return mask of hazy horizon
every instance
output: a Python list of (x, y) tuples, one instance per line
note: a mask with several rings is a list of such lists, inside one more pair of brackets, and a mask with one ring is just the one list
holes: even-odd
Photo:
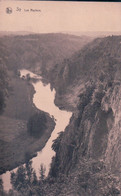
[(22, 36), (34, 34), (41, 35), (46, 34), (44, 35), (49, 34), (60, 34), (74, 36), (81, 37), (85, 36), (94, 38), (98, 37), (113, 36), (111, 35), (116, 36), (121, 35), (121, 32), (107, 32), (109, 31), (105, 32), (106, 31), (99, 32), (101, 31), (97, 32), (96, 31), (94, 32), (95, 31), (82, 32), (84, 31), (80, 32), (62, 32), (64, 31), (60, 32), (54, 32), (44, 33), (40, 33), (29, 31), (0, 31), (0, 37), (3, 36), (17, 36), (15, 35), (21, 36), (22, 34)]

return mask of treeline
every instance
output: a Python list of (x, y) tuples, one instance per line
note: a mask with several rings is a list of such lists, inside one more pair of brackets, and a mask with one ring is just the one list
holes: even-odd
[(46, 170), (42, 163), (40, 166), (40, 170), (39, 172), (40, 174), (39, 179), (37, 178), (35, 170), (32, 167), (32, 161), (27, 161), (29, 162), (26, 162), (25, 166), (19, 166), (16, 172), (11, 172), (11, 181), (12, 189), (10, 189), (8, 193), (4, 190), (3, 186), (3, 182), (1, 178), (0, 183), (0, 196), (45, 196), (43, 187), (45, 182), (45, 172)]
[(58, 177), (55, 178), (50, 176), (46, 178), (45, 175), (45, 167), (42, 165), (40, 165), (40, 174), (38, 179), (35, 172), (35, 171), (32, 167), (32, 162), (30, 161), (25, 164), (25, 166), (20, 166), (15, 174), (15, 172), (11, 172), (11, 178), (12, 190), (11, 188), (7, 194), (4, 190), (2, 180), (0, 180), (0, 196), (58, 196), (56, 195), (63, 196), (70, 195), (87, 196), (91, 195), (96, 196), (116, 196), (120, 195), (120, 180), (112, 174), (111, 175), (111, 171), (107, 170), (105, 165), (103, 161), (96, 161), (89, 159), (91, 160), (82, 159), (84, 160), (80, 160), (80, 164), (78, 166), (78, 170), (79, 171), (75, 170), (67, 176), (64, 174), (60, 173)]

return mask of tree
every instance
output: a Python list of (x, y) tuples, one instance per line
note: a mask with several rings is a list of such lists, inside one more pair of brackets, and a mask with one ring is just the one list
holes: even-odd
[(36, 177), (36, 172), (34, 170), (33, 173), (32, 183), (35, 187), (38, 183), (37, 176)]
[(32, 161), (30, 160), (31, 161), (27, 161), (25, 167), (26, 172), (26, 176), (27, 184), (30, 185), (32, 181), (33, 174)]
[(58, 151), (61, 140), (63, 136), (63, 132), (62, 131), (58, 133), (60, 135), (53, 141), (52, 148), (56, 153)]
[[(34, 195), (38, 196), (42, 196), (43, 191), (44, 190), (41, 182), (39, 185), (39, 180), (38, 182), (37, 177), (35, 171), (32, 167), (32, 161), (27, 161), (25, 165), (26, 166), (20, 166), (16, 172), (15, 174), (15, 172), (11, 172), (11, 182), (13, 189), (12, 191), (11, 189), (11, 193), (13, 193), (13, 195), (11, 194), (13, 196), (15, 192), (15, 196), (32, 196)], [(43, 195), (44, 196), (44, 193)]]
[(43, 182), (45, 178), (45, 173), (46, 169), (44, 165), (42, 163), (40, 166), (40, 181)]

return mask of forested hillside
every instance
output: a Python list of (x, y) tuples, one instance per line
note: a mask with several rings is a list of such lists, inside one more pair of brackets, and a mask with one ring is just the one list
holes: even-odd
[[(79, 91), (82, 91), (83, 87), (89, 83), (93, 85), (94, 84), (98, 82), (106, 85), (110, 84), (110, 82), (114, 80), (118, 82), (120, 79), (120, 60), (121, 62), (120, 49), (121, 45), (120, 40), (120, 36), (110, 36), (108, 37), (95, 39), (94, 41), (88, 44), (81, 50), (76, 53), (70, 58), (66, 58), (61, 64), (57, 64), (52, 70), (49, 74), (49, 78), (52, 85), (53, 85), (57, 92), (57, 99), (56, 104), (60, 105), (62, 103), (59, 100), (63, 99), (63, 103), (67, 101), (70, 105), (70, 109), (76, 107), (77, 103), (77, 96), (79, 95)], [(68, 103), (63, 106), (68, 107)], [(73, 94), (73, 98), (72, 100), (71, 94)], [(66, 100), (64, 95), (62, 94), (66, 95)]]
[(0, 39), (0, 40), (4, 45), (6, 49), (4, 50), (8, 50), (8, 68), (11, 69), (15, 69), (15, 70), (23, 68), (30, 69), (33, 71), (37, 71), (37, 73), (43, 74), (50, 71), (55, 65), (57, 63), (58, 63), (62, 62), (64, 58), (69, 57), (75, 52), (82, 48), (83, 46), (93, 39), (94, 38), (84, 36), (80, 37), (66, 34), (53, 33), (51, 34), (33, 34), (22, 36), (23, 35), (15, 36), (5, 36), (1, 38)]

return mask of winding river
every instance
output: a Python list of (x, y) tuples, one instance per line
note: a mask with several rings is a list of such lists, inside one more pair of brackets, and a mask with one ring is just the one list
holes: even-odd
[[(54, 103), (55, 95), (55, 90), (51, 91), (50, 86), (50, 84), (46, 85), (43, 84), (41, 80), (41, 77), (27, 70), (24, 69), (20, 71), (21, 75), (21, 77), (26, 75), (29, 74), (31, 78), (35, 78), (38, 79), (38, 82), (31, 84), (33, 85), (36, 92), (35, 93), (33, 98), (33, 102), (37, 108), (48, 113), (49, 113), (49, 115), (54, 117), (56, 121), (56, 125), (55, 128), (52, 133), (51, 136), (45, 146), (41, 151), (37, 153), (37, 156), (32, 159), (33, 168), (35, 169), (37, 176), (39, 176), (40, 163), (41, 164), (43, 164), (46, 168), (46, 175), (47, 177), (50, 167), (50, 165), (52, 158), (55, 154), (51, 147), (54, 139), (56, 139), (60, 131), (64, 131), (69, 122), (70, 118), (72, 114), (71, 112), (63, 111), (58, 108)], [(3, 182), (4, 184), (4, 188), (6, 191), (10, 189), (11, 188), (10, 179), (10, 171), (9, 171), (2, 175)], [(16, 171), (18, 169), (16, 168), (12, 171)]]

